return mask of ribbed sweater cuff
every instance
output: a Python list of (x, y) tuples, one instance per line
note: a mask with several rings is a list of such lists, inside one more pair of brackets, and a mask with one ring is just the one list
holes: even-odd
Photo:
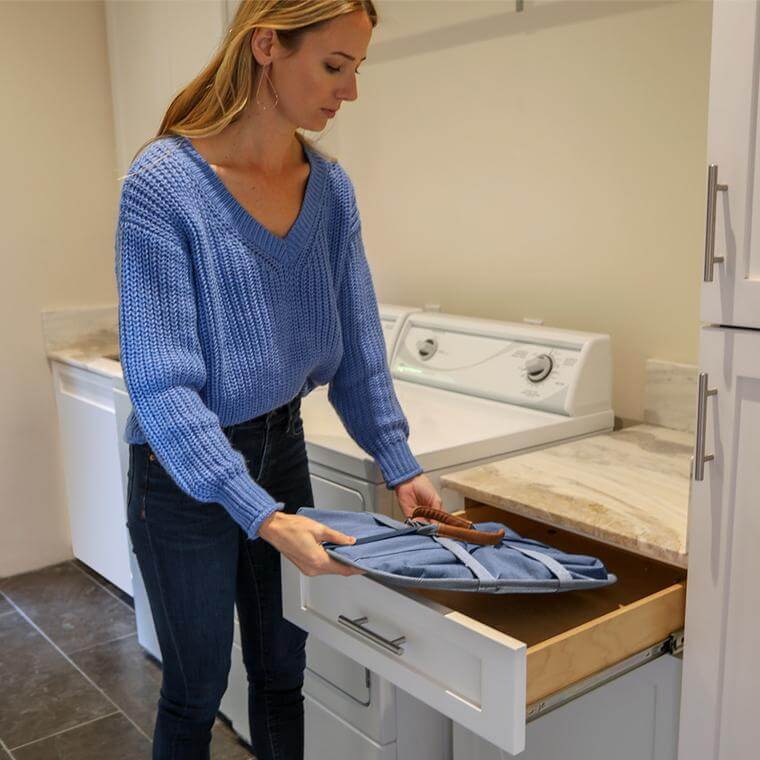
[(246, 473), (241, 473), (224, 481), (221, 486), (221, 497), (219, 501), (228, 508), (231, 515), (236, 522), (243, 527), (249, 539), (258, 539), (258, 528), (266, 518), (274, 512), (284, 509), (284, 503), (277, 502)]
[(375, 458), (382, 472), (387, 488), (391, 489), (397, 485), (423, 472), (423, 470), (412, 453), (406, 439), (386, 446), (375, 454)]

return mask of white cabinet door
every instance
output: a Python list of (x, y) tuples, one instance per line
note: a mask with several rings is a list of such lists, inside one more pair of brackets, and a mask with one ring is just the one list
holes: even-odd
[(128, 594), (133, 594), (130, 568), (126, 521), (121, 484), (119, 457), (116, 439), (116, 421), (112, 394), (113, 380), (54, 361), (53, 366), (55, 393), (59, 416), (61, 441), (73, 552), (76, 557)]
[(123, 2), (119, 0), (109, 0), (105, 3), (107, 35), (119, 176), (125, 174), (137, 149), (157, 132), (165, 111), (178, 90), (200, 73), (220, 42), (227, 21), (227, 6), (222, 0), (183, 0), (179, 2), (168, 0), (152, 0), (148, 2)]
[(378, 744), (324, 706), (306, 694), (304, 707), (305, 711), (305, 760), (403, 760), (397, 756), (397, 746), (395, 742), (384, 745)]
[(715, 457), (704, 466), (704, 479), (694, 482), (689, 513), (689, 568), (687, 592), (683, 686), (679, 760), (742, 760), (756, 756), (760, 742), (760, 722), (757, 715), (757, 685), (760, 681), (760, 662), (755, 643), (760, 621), (760, 606), (756, 603), (760, 561), (760, 510), (758, 506), (760, 480), (760, 331), (707, 327), (701, 330), (700, 369), (707, 374), (709, 389), (718, 393), (707, 397), (704, 411), (706, 454)]
[[(760, 13), (757, 0), (714, 0), (708, 132), (708, 164), (717, 166), (715, 183), (728, 189), (711, 194), (706, 172), (706, 191), (709, 199), (706, 205), (705, 260), (701, 298), (701, 319), (706, 322), (759, 328), (760, 324), (760, 170), (757, 153), (760, 131), (758, 127), (758, 77), (760, 62), (756, 47)], [(709, 249), (714, 249), (714, 256), (724, 260), (711, 266)], [(714, 241), (708, 243), (714, 228)]]
[(674, 760), (676, 754), (681, 678), (681, 660), (673, 656), (664, 655), (582, 696), (528, 724), (526, 735), (526, 750), (518, 755), (503, 753), (496, 747), (460, 725), (455, 725), (453, 732), (453, 760), (510, 760), (515, 757), (521, 760)]

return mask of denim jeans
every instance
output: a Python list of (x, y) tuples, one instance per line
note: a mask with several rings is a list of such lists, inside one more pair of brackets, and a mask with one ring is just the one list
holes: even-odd
[[(301, 760), (303, 756), (304, 725), (302, 692), (306, 633), (282, 618), (280, 554), (262, 538), (251, 542), (220, 504), (195, 501), (175, 484), (147, 444), (130, 446), (127, 525), (149, 599), (163, 660), (163, 676), (153, 740), (153, 760), (208, 760), (212, 726), (228, 682), (233, 634), (233, 612), (237, 605), (243, 657), (248, 676), (249, 718), (253, 747), (258, 760)], [(223, 430), (233, 446), (245, 456), (252, 477), (278, 501), (284, 502), (287, 514), (313, 503), (300, 410), (300, 397), (267, 414)]]

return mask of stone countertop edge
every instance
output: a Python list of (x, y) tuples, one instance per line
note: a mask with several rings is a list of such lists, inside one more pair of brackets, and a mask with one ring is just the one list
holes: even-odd
[(111, 347), (110, 349), (98, 350), (75, 348), (53, 350), (47, 352), (48, 361), (56, 361), (110, 378), (122, 379), (123, 375), (120, 363), (105, 357), (118, 353), (118, 348)]

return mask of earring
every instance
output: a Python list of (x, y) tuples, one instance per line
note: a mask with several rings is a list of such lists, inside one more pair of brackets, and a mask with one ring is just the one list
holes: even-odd
[(255, 101), (257, 105), (259, 105), (262, 110), (268, 110), (271, 106), (264, 105), (259, 99), (259, 93), (262, 81), (265, 76), (275, 97), (274, 103), (271, 107), (276, 108), (279, 98), (278, 94), (275, 89), (267, 72), (267, 68), (272, 64), (268, 64), (267, 66), (262, 68), (262, 72), (259, 79), (255, 96)]

